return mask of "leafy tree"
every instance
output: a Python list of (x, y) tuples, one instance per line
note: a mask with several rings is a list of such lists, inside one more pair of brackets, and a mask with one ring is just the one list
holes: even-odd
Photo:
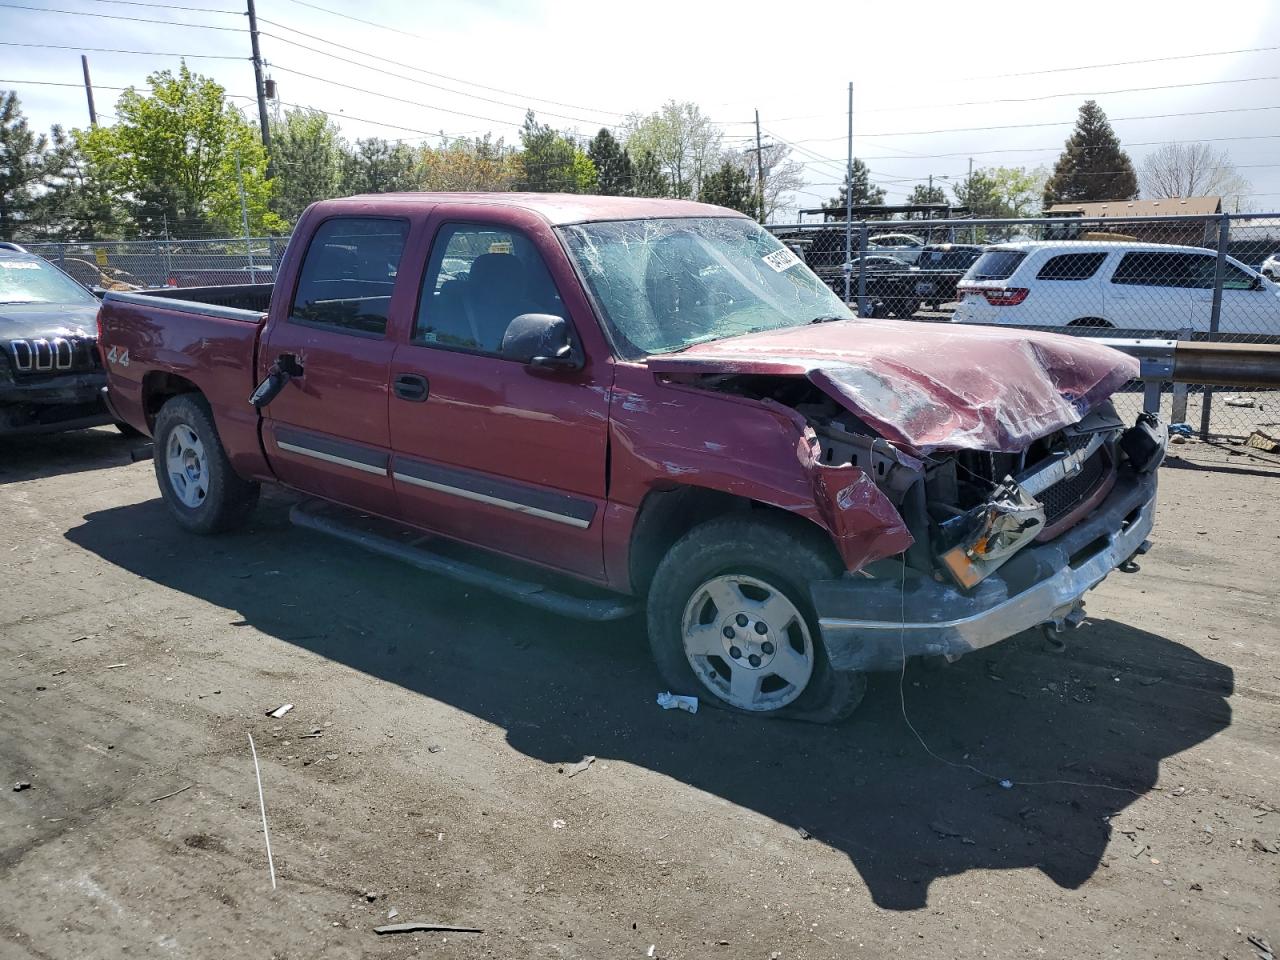
[(726, 159), (721, 164), (718, 169), (704, 177), (700, 197), (700, 201), (730, 208), (755, 217), (758, 213), (759, 203), (754, 181), (742, 166)]
[(1046, 174), (1043, 169), (1029, 171), (1023, 168), (994, 167), (977, 169), (971, 176), (953, 185), (953, 191), (958, 202), (968, 207), (975, 216), (986, 218), (1014, 218), (1031, 216), (1039, 212), (1044, 191)]
[(50, 172), (47, 137), (30, 129), (15, 91), (0, 92), (0, 239), (23, 238), (39, 224), (36, 215), (41, 193), (45, 186)]
[(1138, 196), (1138, 181), (1132, 162), (1120, 143), (1105, 114), (1095, 101), (1089, 99), (1081, 106), (1074, 131), (1068, 139), (1050, 177), (1045, 184), (1043, 196), (1045, 204), (1063, 201), (1129, 200)]
[(670, 100), (658, 111), (646, 116), (632, 115), (625, 120), (626, 147), (634, 158), (646, 152), (652, 153), (659, 169), (669, 185), (670, 195), (681, 198), (700, 197), (703, 177), (714, 169), (719, 159), (722, 138), (719, 129), (694, 103)]
[(1142, 195), (1149, 198), (1166, 198), (1204, 196), (1239, 197), (1250, 189), (1250, 183), (1238, 173), (1225, 150), (1219, 151), (1204, 143), (1167, 143), (1150, 154), (1141, 162), (1140, 179)]
[(524, 174), (522, 180), (524, 190), (578, 193), (592, 192), (596, 185), (596, 170), (589, 156), (578, 148), (569, 136), (537, 121), (533, 111), (528, 111), (521, 132), (523, 151), (521, 158)]
[(504, 191), (513, 189), (522, 176), (522, 168), (515, 152), (507, 149), (502, 138), (494, 141), (490, 134), (473, 140), (465, 138), (443, 139), (439, 147), (423, 149), (419, 159), (419, 180), (422, 189), (446, 191)]
[(296, 221), (306, 207), (316, 201), (333, 197), (338, 193), (342, 177), (343, 145), (338, 129), (323, 111), (307, 108), (286, 110), (282, 120), (272, 124), (271, 149), (277, 188), (271, 202), (271, 209), (288, 222)]
[(615, 196), (628, 194), (632, 191), (633, 165), (630, 156), (608, 129), (602, 128), (589, 143), (587, 153), (595, 168), (597, 177), (597, 189), (600, 194)]
[(946, 203), (946, 192), (941, 185), (933, 185), (926, 183), (916, 184), (908, 197), (906, 203), (915, 205)]
[(117, 124), (73, 133), (89, 163), (121, 199), (139, 231), (156, 235), (176, 223), (191, 226), (200, 222), (221, 231), (239, 234), (241, 227), (240, 189), (242, 185), (252, 231), (282, 230), (286, 224), (268, 208), (274, 185), (266, 176), (267, 157), (255, 130), (225, 98), (225, 89), (211, 79), (191, 72), (183, 62), (176, 75), (168, 69), (149, 75), (150, 96), (129, 88), (116, 103)]
[(103, 174), (78, 147), (74, 138), (55, 125), (51, 131), (51, 142), (47, 155), (49, 175), (46, 184), (47, 188), (37, 201), (37, 218), (39, 224), (31, 234), (47, 240), (89, 240), (118, 238), (121, 234), (120, 225), (127, 219)]
[(417, 158), (413, 149), (405, 144), (374, 137), (356, 141), (353, 147), (345, 151), (342, 156), (339, 190), (345, 195), (397, 192), (415, 189), (417, 185)]
[(632, 186), (630, 194), (639, 197), (666, 197), (671, 195), (671, 185), (663, 173), (656, 156), (651, 150), (644, 150), (635, 159)]
[(883, 204), (886, 195), (883, 189), (870, 183), (870, 171), (862, 159), (854, 157), (851, 170), (847, 171), (837, 196), (826, 202), (822, 207), (832, 219), (844, 219), (846, 208), (847, 198), (851, 192), (853, 206)]

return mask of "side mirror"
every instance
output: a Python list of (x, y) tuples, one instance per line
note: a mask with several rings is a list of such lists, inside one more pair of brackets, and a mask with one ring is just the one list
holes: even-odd
[(1252, 278), (1250, 289), (1254, 291), (1261, 290), (1265, 288), (1262, 276), (1259, 275)]
[(557, 370), (577, 370), (583, 367), (582, 357), (575, 350), (569, 334), (568, 324), (563, 317), (547, 314), (530, 313), (518, 316), (509, 324), (502, 341), (499, 355), (504, 359), (519, 362), (536, 369)]

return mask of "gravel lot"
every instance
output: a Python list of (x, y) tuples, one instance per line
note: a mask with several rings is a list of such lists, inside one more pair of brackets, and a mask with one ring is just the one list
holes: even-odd
[[(1249, 936), (1280, 946), (1280, 626), (1275, 559), (1280, 552), (1280, 467), (1205, 444), (1182, 444), (1166, 470), (1155, 547), (1136, 576), (1114, 575), (1090, 598), (1088, 622), (1057, 655), (1031, 633), (939, 671), (909, 668), (902, 689), (910, 719), (938, 758), (927, 753), (904, 722), (897, 676), (878, 677), (856, 718), (838, 729), (754, 721), (717, 711), (661, 712), (639, 624), (592, 626), (556, 619), (351, 550), (288, 526), (286, 498), (267, 497), (248, 532), (209, 540), (183, 534), (165, 517), (148, 463), (130, 464), (128, 443), (105, 430), (5, 443), (0, 456), (0, 718), (0, 958), (659, 957), (1257, 957)], [(484, 933), (373, 934), (394, 909), (396, 921), (425, 920), (479, 927)], [(279, 888), (271, 890), (248, 733), (257, 742)], [(1016, 781), (1008, 790), (959, 763)], [(296, 706), (281, 720), (264, 714), (283, 702)], [(597, 762), (571, 777), (573, 765), (590, 754)]]

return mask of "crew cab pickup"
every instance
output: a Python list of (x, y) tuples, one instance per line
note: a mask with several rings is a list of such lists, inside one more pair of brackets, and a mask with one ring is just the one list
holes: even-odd
[(1108, 398), (1138, 373), (1134, 360), (1085, 339), (858, 318), (788, 249), (748, 218), (722, 208), (682, 201), (559, 195), (405, 194), (323, 201), (307, 209), (271, 285), (105, 295), (98, 323), (112, 409), (125, 421), (153, 436), (158, 487), (177, 522), (198, 533), (225, 530), (245, 521), (264, 482), (299, 492), (295, 522), (550, 609), (604, 620), (644, 609), (653, 655), (671, 690), (751, 712), (833, 722), (857, 706), (867, 671), (898, 669), (908, 656), (956, 657), (1038, 626), (1077, 623), (1083, 594), (1147, 547), (1166, 435), (1150, 416), (1126, 429)]

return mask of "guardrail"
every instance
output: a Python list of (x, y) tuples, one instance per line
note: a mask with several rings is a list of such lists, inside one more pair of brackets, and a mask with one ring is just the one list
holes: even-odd
[[(1280, 344), (1242, 343), (1178, 340), (1114, 338), (1095, 338), (1100, 342), (1133, 356), (1140, 361), (1140, 379), (1143, 383), (1143, 410), (1159, 413), (1162, 383), (1173, 383), (1171, 422), (1185, 422), (1189, 384), (1248, 389), (1280, 389)], [(1206, 440), (1209, 434), (1209, 409), (1206, 404), (1202, 409), (1200, 437)]]

